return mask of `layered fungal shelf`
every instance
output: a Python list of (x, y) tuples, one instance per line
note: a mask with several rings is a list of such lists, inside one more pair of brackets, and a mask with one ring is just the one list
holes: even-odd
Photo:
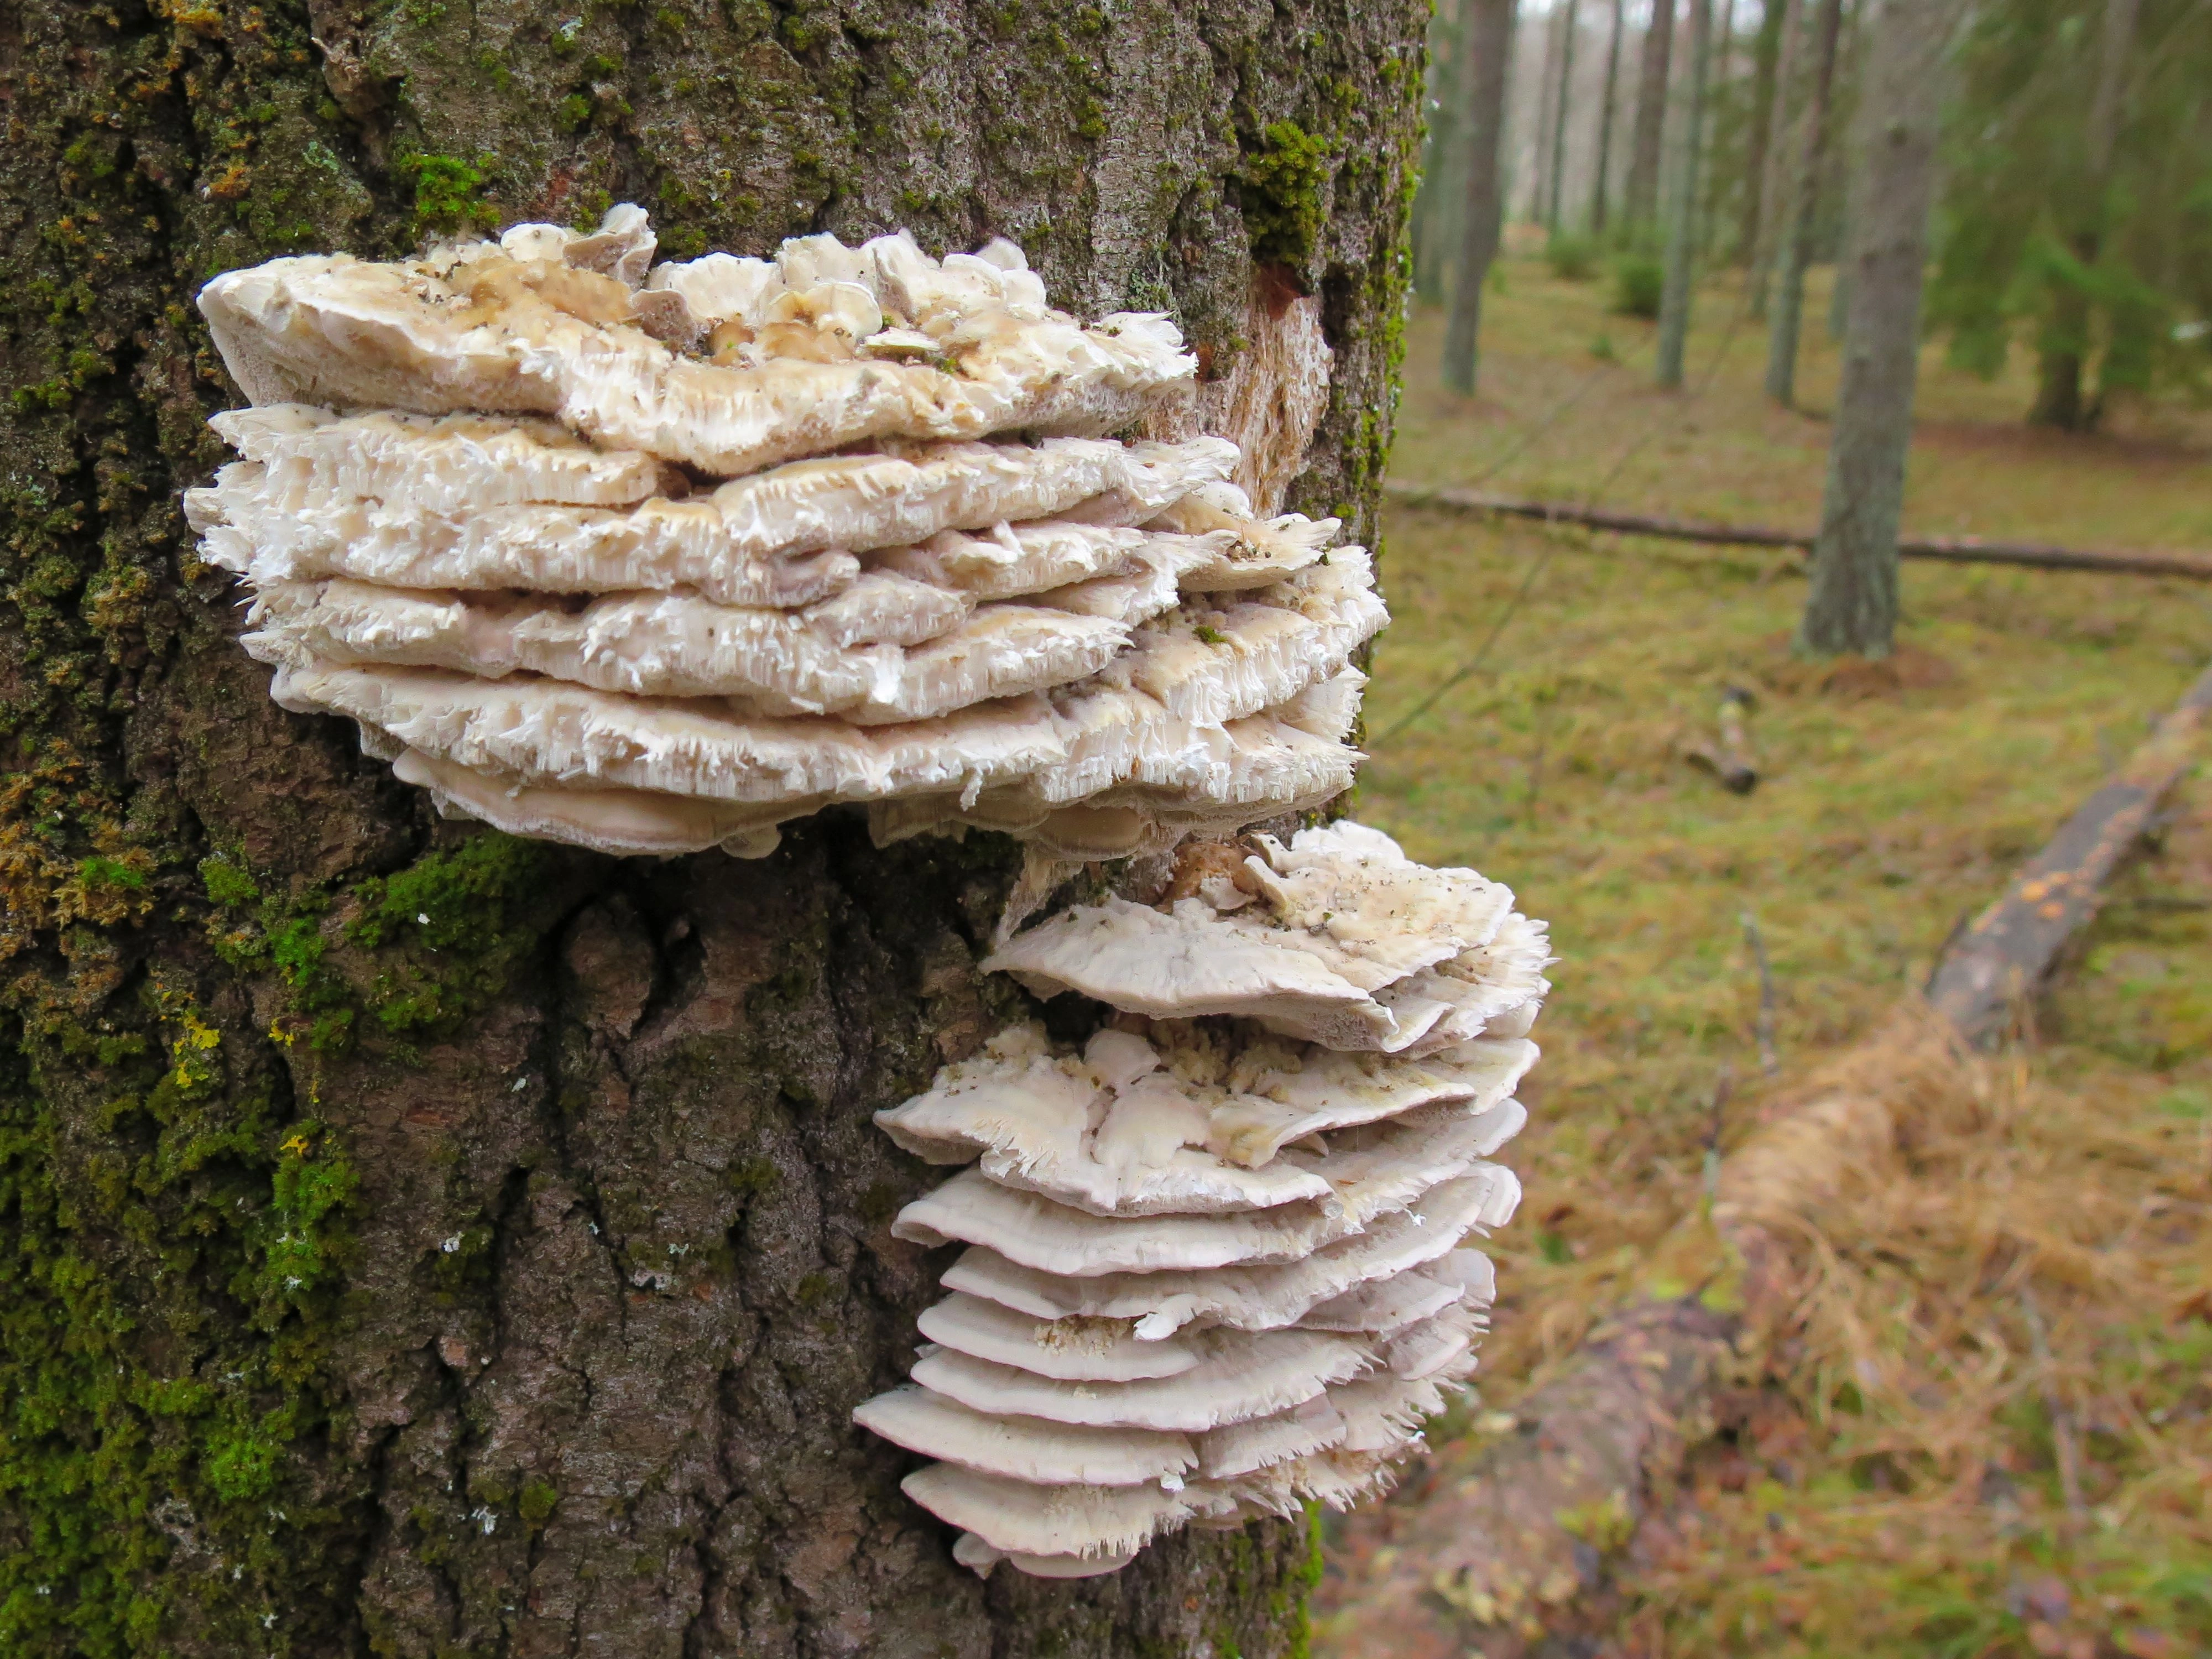
[(1188, 428), (1194, 362), (1164, 317), (1064, 315), (1010, 242), (933, 260), (902, 233), (849, 248), (822, 234), (785, 243), (775, 257), (659, 263), (643, 212), (621, 206), (592, 234), (538, 224), (400, 264), (296, 257), (216, 278), (198, 301), (249, 407), (213, 422), (240, 458), (185, 501), (205, 560), (239, 576), (252, 606), (246, 640), (286, 708), (338, 714), (445, 812), (617, 854), (769, 853), (782, 823), (837, 803), (864, 805), (879, 841), (957, 825), (1006, 831), (1032, 844), (1020, 915), (1068, 862), (1179, 850), (1165, 899), (1079, 905), (1012, 936), (985, 966), (1100, 1005), (1098, 1030), (1073, 1045), (1021, 1023), (878, 1121), (909, 1152), (965, 1170), (899, 1214), (898, 1237), (961, 1250), (910, 1381), (858, 1409), (862, 1425), (927, 1458), (904, 1488), (956, 1528), (961, 1562), (1069, 1577), (1114, 1571), (1163, 1531), (1352, 1502), (1376, 1489), (1472, 1366), (1493, 1281), (1472, 1239), (1510, 1216), (1518, 1188), (1488, 1157), (1518, 1128), (1547, 943), (1506, 890), (1469, 871), (1420, 867), (1380, 833), (1344, 822), (1279, 841), (1241, 831), (1328, 802), (1352, 781), (1359, 649), (1386, 622), (1364, 550), (1335, 544), (1336, 521), (1255, 517), (1226, 440), (1140, 443), (1110, 434)]
[(1046, 305), (1043, 287), (1011, 242), (932, 260), (902, 234), (850, 248), (823, 234), (787, 242), (773, 261), (717, 255), (659, 265), (643, 212), (618, 207), (592, 235), (540, 224), (398, 264), (304, 256), (216, 277), (198, 300), (228, 366), (255, 404), (213, 422), (241, 457), (185, 501), (207, 560), (244, 578), (253, 598), (246, 648), (276, 669), (272, 693), (289, 709), (337, 713), (446, 811), (618, 854), (773, 850), (779, 824), (835, 803), (865, 803), (879, 840), (958, 823), (1010, 831), (1065, 857), (1124, 855), (1323, 802), (1349, 785), (1358, 679), (1350, 658), (1385, 621), (1363, 549), (1334, 545), (1335, 521), (1253, 518), (1226, 441), (1133, 444), (1104, 437), (1189, 394), (1194, 362), (1164, 317), (1120, 314), (1086, 327)]
[(963, 1530), (955, 1554), (969, 1565), (1072, 1577), (1115, 1571), (1162, 1531), (1296, 1512), (1310, 1499), (1342, 1508), (1382, 1487), (1449, 1388), (1469, 1377), (1493, 1282), (1489, 1263), (1468, 1241), (1510, 1217), (1519, 1191), (1511, 1172), (1486, 1161), (1524, 1121), (1512, 1090), (1537, 1057), (1528, 1035), (1547, 987), (1545, 931), (1513, 910), (1510, 893), (1469, 871), (1419, 866), (1380, 832), (1345, 822), (1280, 842), (1255, 835), (1249, 854), (1217, 841), (1189, 848), (1163, 907), (1111, 900), (1066, 911), (1016, 937), (988, 962), (1043, 997), (1077, 991), (1119, 1013), (1081, 1046), (1054, 1044), (1036, 1023), (1002, 1030), (980, 1058), (945, 1068), (929, 1091), (877, 1117), (900, 1145), (927, 1160), (969, 1167), (899, 1213), (893, 1232), (924, 1244), (967, 1246), (941, 1281), (951, 1295), (925, 1314), (913, 1381), (860, 1407), (859, 1422), (933, 1462), (907, 1478), (908, 1494)]

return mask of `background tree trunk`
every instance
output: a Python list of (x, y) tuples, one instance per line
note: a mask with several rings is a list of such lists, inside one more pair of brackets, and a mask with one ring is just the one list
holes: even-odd
[(1708, 54), (1702, 170), (1704, 198), (1698, 209), (1697, 258), (1706, 262), (1721, 256), (1720, 242), (1728, 192), (1737, 182), (1729, 149), (1735, 140), (1723, 124), (1732, 125), (1734, 49), (1735, 35), (1735, 0), (1722, 0)]
[(1838, 256), (1825, 325), (1830, 339), (1840, 345), (1846, 333), (1853, 269), (1848, 251), (1854, 246), (1858, 195), (1867, 176), (1863, 162), (1863, 138), (1854, 144), (1850, 137), (1858, 129), (1866, 77), (1865, 0), (1847, 0), (1842, 21), (1829, 117), (1830, 127), (1847, 138), (1832, 167), (1838, 203), (1834, 234)]
[(1449, 260), (1457, 249), (1460, 206), (1463, 198), (1464, 122), (1467, 98), (1462, 79), (1464, 4), (1438, 9), (1428, 33), (1429, 66), (1426, 80), (1431, 101), (1423, 144), (1422, 178), (1413, 210), (1412, 240), (1415, 291), (1423, 303), (1441, 304), (1446, 297)]
[(1559, 9), (1554, 5), (1544, 13), (1543, 52), (1538, 89), (1538, 105), (1532, 137), (1533, 170), (1528, 217), (1531, 222), (1546, 223), (1557, 167), (1553, 142), (1560, 90), (1559, 64), (1564, 40)]
[[(2117, 143), (2129, 62), (2142, 0), (2106, 0), (2100, 33), (2098, 75), (2084, 131), (2083, 169), (2067, 245), (2075, 264), (2085, 276), (2095, 265), (2101, 252), (2113, 154)], [(2039, 338), (2039, 387), (2030, 421), (2066, 430), (2082, 430), (2094, 424), (2098, 411), (2084, 399), (2082, 372), (2090, 347), (2090, 296), (2082, 283), (2062, 274), (2055, 285), (2051, 308)]]
[(1676, 0), (1653, 0), (1640, 54), (1638, 91), (1630, 170), (1626, 191), (1625, 218), (1631, 231), (1646, 231), (1656, 220)]
[(1609, 172), (1613, 143), (1620, 52), (1625, 26), (1626, 0), (1613, 0), (1598, 137), (1590, 226), (1593, 235), (1602, 238), (1607, 228)]
[(1755, 191), (1755, 223), (1749, 240), (1747, 300), (1747, 314), (1762, 321), (1766, 316), (1771, 279), (1776, 262), (1788, 173), (1790, 112), (1796, 78), (1798, 46), (1803, 33), (1804, 0), (1769, 0), (1768, 15), (1779, 29), (1770, 84), (1764, 100), (1760, 161), (1750, 187)]
[(1664, 279), (1659, 322), (1656, 381), (1661, 387), (1677, 388), (1683, 383), (1685, 349), (1692, 306), (1697, 240), (1698, 204), (1711, 19), (1711, 0), (1691, 0), (1691, 33), (1680, 155), (1668, 217)]
[(1919, 341), (1918, 321), (1936, 163), (1944, 52), (1960, 8), (1960, 0), (1887, 0), (1874, 20), (1863, 115), (1862, 173), (1854, 191), (1859, 208), (1848, 253), (1852, 274), (1843, 368), (1833, 422), (1820, 529), (1813, 550), (1808, 594), (1797, 641), (1808, 654), (1885, 657), (1893, 648), (1898, 605), (1898, 536), (1911, 422)]
[(1559, 25), (1560, 46), (1552, 121), (1551, 170), (1546, 217), (1547, 228), (1555, 235), (1560, 230), (1575, 52), (1578, 24), (1578, 0), (1567, 0)]
[(1788, 219), (1779, 235), (1765, 386), (1766, 395), (1786, 408), (1793, 403), (1795, 374), (1802, 324), (1805, 276), (1811, 261), (1818, 200), (1827, 149), (1830, 106), (1842, 20), (1842, 0), (1820, 0), (1814, 25), (1814, 63), (1793, 159)]
[(428, 234), (646, 204), (670, 252), (767, 252), (787, 234), (910, 228), (934, 250), (1016, 237), (1069, 308), (1172, 307), (1216, 380), (1273, 329), (1310, 326), (1334, 351), (1331, 399), (1291, 496), (1370, 532), (1389, 422), (1426, 9), (1415, 0), (891, 8), (696, 0), (568, 10), (507, 0), (226, 0), (98, 5), (0, 3), (0, 237), (8, 315), (0, 462), (0, 1594), (10, 1659), (392, 1655), (410, 1659), (1290, 1652), (1297, 1644), (1310, 1542), (1297, 1524), (1179, 1536), (1115, 1577), (1061, 1584), (957, 1569), (949, 1531), (898, 1493), (909, 1459), (849, 1426), (851, 1407), (902, 1376), (945, 1257), (890, 1240), (896, 1207), (942, 1176), (895, 1151), (868, 1119), (976, 1045), (1022, 999), (975, 970), (1018, 855), (989, 836), (872, 848), (856, 817), (824, 815), (768, 860), (615, 860), (441, 823), (336, 720), (283, 714), (241, 651), (229, 582), (193, 558), (176, 498), (222, 458), (204, 417), (236, 401), (191, 304), (206, 276), (295, 250), (398, 254)]
[(1464, 208), (1461, 216), (1462, 241), (1443, 353), (1443, 380), (1449, 389), (1471, 396), (1475, 387), (1483, 289), (1498, 246), (1504, 208), (1500, 161), (1517, 0), (1462, 0), (1466, 60), (1461, 78), (1468, 93)]

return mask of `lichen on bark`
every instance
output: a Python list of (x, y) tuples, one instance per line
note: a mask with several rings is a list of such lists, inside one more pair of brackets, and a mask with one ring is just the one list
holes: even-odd
[(612, 861), (439, 823), (335, 721), (283, 715), (240, 651), (228, 581), (194, 560), (175, 498), (222, 459), (204, 417), (235, 400), (190, 302), (206, 276), (285, 252), (339, 248), (376, 256), (528, 216), (585, 222), (617, 199), (644, 203), (672, 252), (763, 252), (785, 234), (909, 228), (933, 247), (1014, 236), (1072, 308), (1169, 307), (1219, 375), (1238, 352), (1256, 258), (1321, 301), (1335, 364), (1329, 407), (1293, 501), (1346, 514), (1369, 537), (1389, 415), (1425, 9), (1405, 0), (1142, 5), (461, 0), (0, 0), (0, 272), (8, 397), (0, 413), (0, 1650), (27, 1656), (532, 1656), (1282, 1654), (1297, 1650), (1310, 1540), (1296, 1523), (1175, 1540), (1114, 1578), (1066, 1586), (955, 1569), (945, 1530), (898, 1495), (902, 1456), (849, 1429), (849, 1407), (898, 1376), (943, 1260), (889, 1239), (889, 1217), (933, 1179), (868, 1122), (1014, 1010), (1018, 993), (975, 971), (1016, 861), (994, 837), (872, 848), (855, 818), (826, 817), (768, 860)]

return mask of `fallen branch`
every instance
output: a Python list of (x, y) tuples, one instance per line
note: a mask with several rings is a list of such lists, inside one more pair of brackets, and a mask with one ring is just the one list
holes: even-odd
[(2049, 844), (2014, 875), (2003, 895), (1953, 940), (1927, 986), (1928, 1000), (1974, 1043), (1985, 1045), (2001, 1036), (2015, 1007), (2036, 993), (2069, 939), (2095, 911), (2102, 888), (2112, 870), (2147, 830), (2160, 804), (2193, 761), (2199, 730), (2212, 708), (2212, 670), (2205, 672), (2118, 771), (2081, 806)]
[[(1522, 501), (1463, 489), (1386, 480), (1383, 489), (1386, 497), (1408, 505), (1571, 525), (1633, 535), (1710, 544), (1806, 550), (1814, 544), (1813, 533), (1759, 526), (1734, 526), (1625, 513), (1567, 503)], [(2052, 544), (1993, 541), (1974, 537), (1900, 538), (1898, 549), (1901, 558), (1971, 563), (1996, 563), (2037, 568), (2175, 576), (2212, 581), (2212, 556), (2185, 553), (2075, 549)]]
[[(1704, 1436), (1732, 1358), (1784, 1318), (1795, 1300), (1800, 1243), (1846, 1182), (1895, 1158), (1901, 1114), (1882, 1086), (1903, 1054), (1960, 1049), (2002, 1027), (2021, 986), (2038, 986), (2094, 906), (2094, 890), (2145, 830), (2157, 805), (2185, 770), (2212, 692), (2209, 669), (2110, 781), (2091, 798), (1983, 918), (1953, 940), (1931, 984), (1931, 1004), (1910, 1009), (1825, 1068), (1822, 1085), (1763, 1125), (1720, 1165), (1711, 1200), (1660, 1241), (1639, 1290), (1591, 1331), (1553, 1377), (1482, 1426), (1504, 1431), (1456, 1455), (1431, 1460), (1399, 1500), (1344, 1523), (1353, 1553), (1373, 1565), (1361, 1583), (1326, 1583), (1318, 1601), (1315, 1651), (1334, 1659), (1517, 1659), (1548, 1644), (1601, 1634), (1618, 1610), (1609, 1568)], [(2035, 890), (2036, 871), (2069, 872), (2061, 896)], [(1952, 985), (1978, 987), (1974, 996), (1949, 994)], [(1994, 977), (1972, 963), (2002, 963)]]

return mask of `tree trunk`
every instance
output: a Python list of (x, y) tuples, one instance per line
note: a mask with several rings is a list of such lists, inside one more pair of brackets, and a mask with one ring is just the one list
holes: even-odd
[(1468, 92), (1464, 206), (1461, 216), (1462, 240), (1443, 355), (1443, 378), (1447, 389), (1472, 396), (1476, 381), (1482, 293), (1499, 242), (1504, 206), (1499, 163), (1517, 0), (1463, 0), (1466, 58), (1462, 79)]
[(1389, 422), (1425, 7), (1414, 0), (908, 9), (699, 0), (574, 10), (500, 0), (240, 0), (89, 6), (0, 3), (0, 222), (7, 275), (0, 734), (0, 1591), (11, 1659), (508, 1655), (513, 1659), (1285, 1653), (1299, 1649), (1311, 1541), (1296, 1524), (1177, 1536), (1116, 1576), (1068, 1584), (957, 1568), (951, 1533), (899, 1493), (910, 1459), (850, 1426), (850, 1408), (902, 1376), (945, 1257), (890, 1238), (895, 1210), (942, 1176), (895, 1150), (871, 1122), (1024, 1003), (976, 969), (1019, 854), (991, 836), (872, 848), (856, 817), (824, 814), (768, 859), (612, 860), (441, 822), (337, 720), (284, 714), (242, 651), (230, 585), (194, 556), (177, 499), (221, 458), (204, 417), (236, 401), (191, 303), (205, 276), (293, 251), (395, 255), (434, 234), (647, 204), (669, 252), (759, 252), (810, 229), (859, 239), (903, 223), (934, 251), (1013, 236), (1071, 310), (1172, 307), (1216, 379), (1288, 314), (1327, 335), (1334, 384), (1291, 498), (1371, 529)]
[[(1837, 264), (1830, 290), (1826, 325), (1830, 341), (1840, 345), (1846, 334), (1853, 269), (1846, 251), (1852, 247), (1859, 208), (1857, 198), (1867, 174), (1848, 143), (1834, 170), (1839, 175), (1841, 201), (1836, 231)], [(1830, 118), (1832, 126), (1848, 134), (1864, 107), (1863, 79), (1865, 72), (1864, 0), (1847, 0), (1841, 31)]]
[(1755, 182), (1755, 222), (1750, 240), (1747, 300), (1747, 315), (1762, 321), (1766, 318), (1770, 283), (1778, 253), (1783, 198), (1787, 176), (1789, 113), (1797, 72), (1796, 57), (1802, 35), (1803, 0), (1769, 0), (1769, 16), (1778, 19), (1778, 37), (1770, 89), (1765, 95), (1760, 163)]
[(1560, 230), (1575, 48), (1577, 29), (1578, 0), (1567, 0), (1560, 26), (1561, 42), (1552, 125), (1550, 190), (1547, 209), (1547, 227), (1553, 235)]
[(1626, 192), (1625, 217), (1631, 232), (1644, 233), (1656, 219), (1665, 115), (1669, 86), (1671, 50), (1676, 0), (1654, 0), (1640, 54), (1638, 91), (1630, 171)]
[(1820, 529), (1813, 550), (1807, 603), (1798, 635), (1798, 647), (1808, 654), (1886, 658), (1893, 648), (1898, 604), (1898, 536), (1911, 424), (1919, 339), (1918, 323), (1937, 144), (1943, 57), (1960, 0), (1887, 0), (1874, 21), (1860, 177), (1855, 192), (1860, 206), (1848, 260), (1853, 268), (1842, 375), (1833, 420)]
[(1547, 222), (1556, 165), (1552, 145), (1559, 84), (1559, 58), (1563, 40), (1559, 9), (1555, 7), (1546, 12), (1538, 104), (1533, 138), (1533, 177), (1528, 217), (1533, 222)]
[(1464, 17), (1439, 9), (1430, 28), (1428, 86), (1431, 103), (1424, 141), (1422, 179), (1413, 210), (1412, 240), (1415, 292), (1423, 303), (1439, 304), (1444, 300), (1450, 256), (1456, 251), (1459, 207), (1463, 193), (1460, 172), (1464, 148), (1462, 125), (1466, 99), (1461, 74), (1464, 54), (1460, 46)]
[[(2074, 263), (2085, 276), (2100, 256), (2113, 153), (2116, 148), (2129, 60), (2142, 0), (2105, 0), (2098, 77), (2085, 129), (2084, 167), (2067, 242)], [(2090, 344), (2091, 308), (2088, 293), (2081, 283), (2061, 276), (2039, 339), (2039, 387), (2030, 421), (2068, 430), (2084, 430), (2094, 424), (2098, 411), (2084, 400), (2082, 374)]]
[(1620, 52), (1625, 23), (1626, 0), (1613, 0), (1600, 125), (1592, 204), (1591, 228), (1593, 234), (1601, 238), (1607, 228), (1608, 211), (1608, 182), (1613, 140)]
[[(1709, 111), (1717, 112), (1730, 97), (1729, 90), (1733, 68), (1735, 0), (1723, 0), (1711, 50), (1711, 66), (1708, 77), (1707, 105)], [(1705, 203), (1700, 210), (1698, 258), (1712, 258), (1717, 249), (1729, 180), (1717, 142), (1705, 167)], [(1709, 117), (1714, 125), (1714, 140), (1720, 137), (1717, 113)]]
[(1812, 257), (1815, 216), (1828, 140), (1829, 112), (1841, 26), (1842, 0), (1820, 0), (1815, 28), (1815, 69), (1803, 112), (1792, 173), (1789, 222), (1779, 238), (1765, 392), (1771, 398), (1787, 408), (1794, 402), (1794, 380), (1802, 321), (1805, 275)]
[(1685, 350), (1692, 307), (1697, 228), (1697, 211), (1711, 19), (1711, 0), (1691, 0), (1690, 60), (1685, 100), (1681, 147), (1669, 211), (1663, 288), (1660, 313), (1656, 381), (1662, 388), (1679, 388), (1683, 382)]

